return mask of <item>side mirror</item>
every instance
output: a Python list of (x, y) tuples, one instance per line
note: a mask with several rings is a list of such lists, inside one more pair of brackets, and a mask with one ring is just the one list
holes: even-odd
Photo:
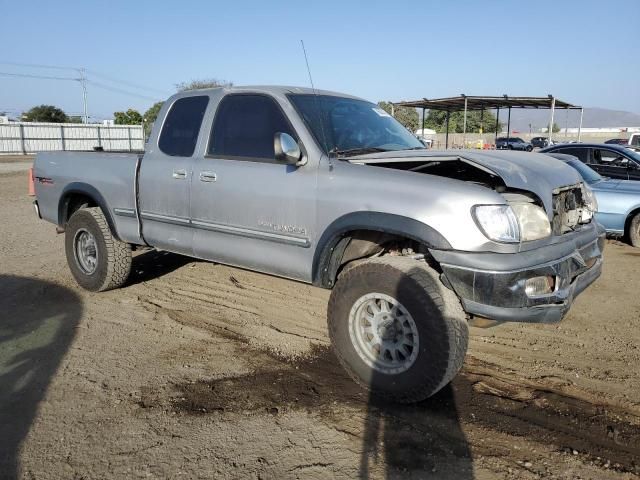
[(274, 145), (275, 159), (279, 162), (292, 165), (301, 165), (300, 160), (301, 162), (302, 153), (298, 144), (294, 138), (287, 133), (277, 132), (274, 136)]

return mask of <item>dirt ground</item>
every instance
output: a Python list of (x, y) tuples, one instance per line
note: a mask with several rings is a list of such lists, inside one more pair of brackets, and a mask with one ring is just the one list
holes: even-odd
[(328, 292), (290, 281), (169, 254), (142, 251), (135, 256), (132, 277), (127, 288), (95, 295), (78, 289), (66, 267), (61, 236), (34, 215), (26, 189), (25, 172), (0, 174), (0, 478), (50, 479), (195, 478), (390, 478), (523, 479), (550, 478), (614, 479), (635, 478), (640, 474), (640, 251), (619, 242), (608, 241), (603, 276), (577, 300), (567, 319), (556, 325), (509, 325), (473, 330), (465, 366), (451, 385), (429, 400), (413, 406), (388, 405), (372, 400), (346, 377), (329, 348), (325, 320)]

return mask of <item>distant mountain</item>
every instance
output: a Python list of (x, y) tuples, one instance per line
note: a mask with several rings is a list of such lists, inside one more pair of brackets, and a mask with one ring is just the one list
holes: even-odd
[[(624, 111), (613, 110), (593, 107), (585, 107), (583, 119), (583, 127), (601, 128), (610, 127), (640, 127), (640, 114)], [(550, 114), (550, 110), (522, 109), (512, 109), (511, 114), (511, 131), (515, 130), (524, 133), (529, 132), (529, 124), (531, 124), (531, 129), (535, 132), (548, 126)], [(569, 110), (555, 109), (554, 122), (561, 128), (570, 127), (578, 127), (580, 116), (580, 110)], [(506, 130), (507, 116), (507, 111), (501, 109), (500, 114), (500, 121), (504, 124)]]

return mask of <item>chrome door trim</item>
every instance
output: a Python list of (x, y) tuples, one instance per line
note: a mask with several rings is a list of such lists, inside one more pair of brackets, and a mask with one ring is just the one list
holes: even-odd
[(207, 222), (195, 219), (191, 221), (194, 226), (202, 229), (235, 235), (251, 238), (253, 238), (307, 248), (311, 245), (308, 238), (304, 237), (299, 237), (251, 229), (229, 225)]
[(250, 238), (252, 238), (306, 248), (310, 248), (310, 240), (305, 237), (300, 237), (251, 229), (229, 225), (213, 223), (195, 219), (191, 220), (187, 218), (170, 216), (143, 211), (141, 214), (142, 219), (151, 220), (166, 223), (184, 226), (191, 226), (197, 228)]
[(124, 208), (114, 208), (113, 211), (114, 214), (120, 216), (136, 218), (136, 213), (134, 209)]
[(171, 216), (153, 213), (151, 212), (144, 211), (140, 213), (143, 219), (159, 221), (160, 222), (173, 224), (180, 225), (189, 225), (190, 223), (189, 218)]

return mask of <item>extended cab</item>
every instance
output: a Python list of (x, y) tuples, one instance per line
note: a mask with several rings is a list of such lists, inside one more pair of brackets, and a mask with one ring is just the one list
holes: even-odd
[(36, 213), (65, 233), (66, 255), (71, 272), (80, 286), (95, 292), (123, 286), (130, 271), (132, 247), (149, 247), (282, 276), (332, 290), (328, 308), (329, 334), (341, 363), (355, 380), (379, 395), (405, 402), (418, 401), (435, 393), (453, 378), (462, 365), (468, 342), (468, 320), (557, 322), (566, 314), (576, 296), (600, 275), (605, 232), (593, 219), (595, 204), (592, 193), (575, 170), (561, 162), (537, 153), (427, 150), (411, 133), (375, 104), (347, 95), (292, 87), (231, 87), (178, 93), (164, 103), (143, 155), (108, 153), (41, 153), (35, 160)]

